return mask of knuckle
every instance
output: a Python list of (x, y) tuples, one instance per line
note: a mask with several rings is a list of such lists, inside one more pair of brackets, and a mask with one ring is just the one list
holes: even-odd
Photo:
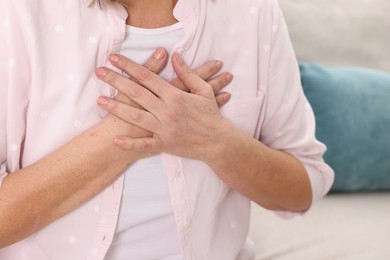
[(219, 78), (214, 81), (209, 83), (210, 84), (217, 90), (218, 90), (223, 87), (226, 83), (226, 82), (223, 78)]
[(149, 142), (145, 141), (143, 143), (143, 149), (145, 150), (149, 150), (151, 148), (151, 144)]
[(135, 150), (140, 151), (148, 151), (152, 149), (152, 147), (151, 143), (146, 140), (142, 140), (142, 141), (136, 143), (138, 144), (134, 144), (134, 146)]
[(179, 71), (177, 73), (179, 77), (188, 77), (193, 73), (194, 73), (193, 71), (188, 68), (183, 69), (185, 70)]
[(173, 91), (175, 92), (171, 93), (170, 99), (171, 97), (172, 104), (179, 104), (184, 102), (184, 97), (182, 92), (178, 91)]
[(142, 111), (139, 110), (135, 112), (133, 117), (136, 122), (141, 122), (143, 121), (145, 116), (143, 111)]
[(125, 59), (121, 59), (119, 65), (119, 66), (122, 71), (126, 71), (129, 67), (130, 63), (126, 60)]
[(203, 74), (202, 77), (204, 80), (209, 79), (211, 77), (218, 71), (214, 65), (214, 62), (212, 65), (210, 64), (207, 66), (206, 66)]
[(143, 67), (139, 67), (136, 71), (135, 76), (138, 81), (143, 82), (147, 81), (151, 78), (151, 74), (153, 74), (149, 70)]
[(169, 110), (165, 112), (167, 113), (166, 114), (169, 119), (175, 122), (178, 121), (178, 117), (177, 113), (173, 110)]
[(183, 112), (181, 111), (175, 107), (168, 108), (165, 112), (166, 119), (169, 120), (166, 122), (170, 123), (165, 127), (168, 129), (174, 128), (173, 126), (178, 122), (180, 121), (180, 114)]
[(188, 88), (177, 78), (173, 79), (170, 83), (171, 84), (177, 88), (183, 91), (188, 91)]
[(106, 107), (107, 107), (109, 111), (113, 112), (117, 112), (118, 110), (118, 105), (116, 101), (114, 100), (108, 100)]
[(113, 85), (115, 85), (117, 81), (117, 78), (115, 74), (110, 72), (109, 71), (105, 77), (105, 80), (108, 84)]
[(215, 93), (219, 92), (219, 90), (220, 90), (229, 84), (229, 80), (225, 77), (219, 76), (218, 77), (207, 82), (210, 84), (213, 89)]
[(205, 67), (207, 65), (203, 65), (202, 67), (193, 71), (196, 75), (204, 80), (205, 80), (211, 75), (209, 74), (213, 74), (209, 71), (209, 68)]
[(151, 62), (149, 62), (143, 65), (147, 70), (155, 72), (157, 71), (157, 65)]
[(135, 98), (141, 97), (142, 96), (143, 88), (141, 86), (137, 85), (136, 85), (129, 91), (130, 96), (134, 97)]
[(211, 66), (211, 62), (210, 61), (202, 65), (198, 68), (194, 70), (194, 73), (203, 79), (205, 79), (207, 78), (214, 73), (213, 70), (213, 66)]
[(162, 64), (161, 61), (153, 57), (153, 58), (147, 61), (144, 65), (145, 68), (150, 71), (154, 73), (158, 73), (162, 68)]
[(210, 77), (206, 72), (202, 72), (198, 74), (197, 74), (201, 79), (206, 80)]

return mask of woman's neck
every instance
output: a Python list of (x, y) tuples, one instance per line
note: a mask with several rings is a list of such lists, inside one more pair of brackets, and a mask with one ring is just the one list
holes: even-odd
[(128, 13), (128, 17), (126, 21), (126, 24), (137, 27), (144, 28), (155, 28), (164, 27), (173, 24), (177, 22), (173, 15), (173, 9), (177, 1), (178, 0), (122, 0), (121, 2), (123, 6), (124, 6)]

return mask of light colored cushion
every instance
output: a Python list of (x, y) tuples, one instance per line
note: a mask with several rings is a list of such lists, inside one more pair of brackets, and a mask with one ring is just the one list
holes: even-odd
[(279, 0), (287, 22), (292, 42), (298, 58), (301, 61), (313, 61), (332, 66), (359, 66), (390, 71), (390, 35), (389, 31), (390, 25), (390, 0)]
[(255, 242), (257, 254), (256, 260), (384, 260), (390, 260), (390, 192), (377, 193), (345, 194), (333, 194), (329, 195), (316, 205), (306, 214), (289, 220), (285, 220), (278, 217), (272, 212), (266, 210), (254, 204), (252, 206), (252, 220), (250, 230), (250, 238)]
[(331, 68), (315, 63), (304, 63), (300, 65), (302, 85), (306, 96), (313, 109), (316, 119), (316, 135), (319, 140), (326, 144), (328, 149), (324, 156), (325, 161), (332, 167), (335, 173), (335, 181), (332, 187), (332, 191), (390, 190), (390, 73), (367, 69), (348, 67)]

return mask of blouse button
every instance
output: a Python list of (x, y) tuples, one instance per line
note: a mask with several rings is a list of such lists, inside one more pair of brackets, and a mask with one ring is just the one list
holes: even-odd
[(100, 207), (98, 206), (94, 206), (94, 211), (97, 213), (101, 212), (100, 211)]
[(40, 113), (40, 116), (43, 118), (47, 118), (49, 114), (48, 113), (47, 111), (44, 111)]
[(67, 78), (68, 81), (71, 82), (75, 81), (75, 75), (71, 73), (68, 73)]
[(173, 172), (174, 179), (175, 178), (176, 179), (180, 178), (181, 174), (180, 171), (176, 170)]
[(95, 45), (97, 42), (97, 38), (95, 37), (89, 37), (88, 41), (89, 43), (90, 44)]
[(105, 217), (103, 217), (100, 219), (100, 223), (103, 224), (107, 224), (108, 221), (107, 220)]
[(237, 226), (237, 222), (235, 221), (231, 221), (230, 223), (230, 227), (233, 229), (235, 229)]
[(186, 219), (188, 220), (185, 220), (183, 224), (184, 226), (184, 228), (189, 228), (191, 223), (190, 219)]
[(55, 30), (59, 33), (64, 33), (65, 29), (64, 26), (63, 26), (59, 24), (57, 26), (56, 24)]
[(69, 244), (75, 244), (77, 239), (76, 238), (76, 237), (72, 235), (68, 237), (68, 240)]
[(98, 256), (99, 252), (99, 249), (98, 248), (94, 248), (94, 250), (93, 248), (91, 252), (92, 256)]
[(256, 14), (258, 11), (258, 7), (254, 6), (255, 7), (251, 7), (249, 11), (251, 14)]
[(14, 152), (18, 150), (18, 145), (14, 144), (11, 144), (10, 146), (10, 150)]

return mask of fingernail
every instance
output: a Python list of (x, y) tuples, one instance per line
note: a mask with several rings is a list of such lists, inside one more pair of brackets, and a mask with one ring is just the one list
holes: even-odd
[(106, 106), (108, 103), (109, 99), (106, 97), (101, 96), (101, 98), (100, 96), (97, 100), (97, 103), (102, 106)]
[(230, 81), (228, 82), (232, 81), (233, 77), (233, 75), (231, 73), (227, 73), (225, 77), (227, 81)]
[(222, 68), (223, 64), (223, 62), (221, 61), (216, 61), (216, 67), (218, 68)]
[(101, 67), (100, 67), (95, 70), (95, 71), (98, 76), (103, 77), (107, 74), (107, 70)]
[(119, 56), (115, 55), (116, 54), (112, 54), (110, 55), (109, 56), (109, 60), (112, 62), (118, 62), (119, 60)]
[(124, 139), (121, 137), (116, 137), (114, 140), (115, 143), (119, 145), (123, 145), (124, 143)]
[(158, 60), (159, 59), (163, 58), (165, 54), (165, 52), (164, 48), (159, 48), (154, 52), (153, 57)]
[(225, 93), (223, 96), (224, 101), (226, 102), (230, 100), (231, 96), (231, 94), (229, 93)]

